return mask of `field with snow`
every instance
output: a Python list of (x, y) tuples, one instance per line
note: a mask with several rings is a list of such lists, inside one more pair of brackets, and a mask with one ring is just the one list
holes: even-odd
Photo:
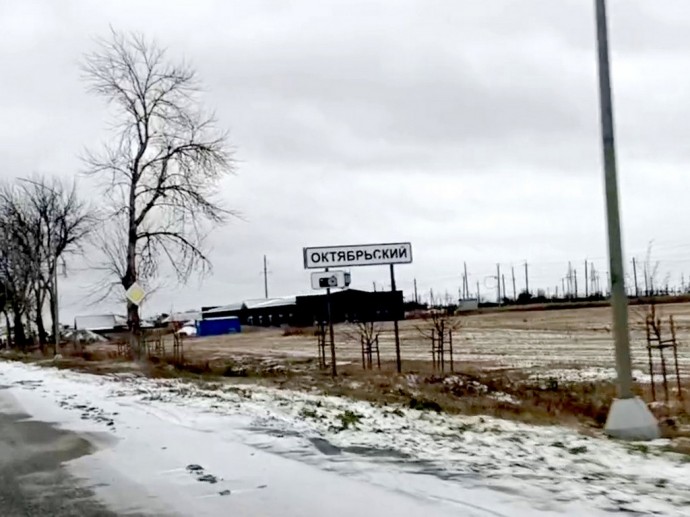
[[(610, 328), (610, 309), (605, 307), (583, 309), (493, 312), (464, 316), (457, 319), (461, 327), (454, 335), (454, 352), (456, 362), (482, 369), (520, 369), (535, 375), (554, 375), (562, 379), (589, 381), (615, 378), (613, 344)], [(186, 350), (191, 359), (237, 358), (242, 356), (280, 359), (291, 358), (303, 359), (316, 357), (316, 339), (312, 334), (284, 336), (281, 329), (262, 329), (244, 332), (239, 335), (188, 340)], [(679, 362), (682, 375), (690, 379), (690, 303), (659, 305), (657, 311), (663, 319), (674, 316), (681, 346), (679, 350)], [(630, 307), (631, 340), (635, 377), (641, 381), (647, 380), (649, 371), (644, 326), (645, 306)], [(422, 320), (408, 320), (400, 323), (402, 360), (431, 362), (430, 343), (420, 335), (418, 328), (426, 325)], [(335, 335), (339, 362), (361, 363), (360, 343), (354, 329), (346, 325), (337, 325)], [(395, 356), (392, 325), (384, 324), (380, 342), (382, 362), (393, 361)]]
[(302, 516), (331, 515), (399, 515), (525, 516), (540, 515), (592, 516), (612, 514), (686, 516), (690, 510), (690, 464), (685, 456), (668, 452), (665, 439), (645, 444), (613, 442), (602, 438), (584, 436), (561, 426), (537, 427), (486, 417), (457, 416), (246, 384), (197, 382), (177, 379), (150, 379), (134, 374), (92, 375), (4, 361), (0, 363), (0, 386), (32, 417), (53, 422), (91, 437), (99, 446), (97, 453), (70, 463), (70, 470), (90, 484), (104, 502), (121, 511), (152, 510), (154, 515), (263, 515)]

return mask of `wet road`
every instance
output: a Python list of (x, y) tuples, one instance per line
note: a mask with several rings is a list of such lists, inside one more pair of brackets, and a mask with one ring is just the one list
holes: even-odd
[(93, 450), (90, 442), (77, 434), (58, 429), (47, 423), (28, 420), (28, 416), (16, 411), (6, 393), (0, 392), (0, 515), (4, 517), (111, 517), (117, 516), (95, 500), (91, 491), (78, 485), (77, 481), (67, 472), (62, 463), (88, 454)]

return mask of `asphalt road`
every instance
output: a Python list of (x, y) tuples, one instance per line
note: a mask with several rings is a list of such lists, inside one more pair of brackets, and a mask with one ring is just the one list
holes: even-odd
[(90, 442), (77, 434), (58, 429), (47, 423), (27, 420), (27, 416), (16, 411), (6, 393), (0, 390), (0, 517), (113, 517), (117, 515), (96, 501), (92, 491), (79, 485), (78, 481), (67, 472), (62, 463), (90, 453), (92, 449)]

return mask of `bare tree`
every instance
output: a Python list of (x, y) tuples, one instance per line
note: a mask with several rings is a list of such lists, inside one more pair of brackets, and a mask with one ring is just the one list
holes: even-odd
[(0, 254), (0, 278), (7, 304), (13, 313), (16, 341), (20, 344), (24, 342), (24, 319), (35, 322), (40, 345), (47, 344), (47, 334), (43, 317), (46, 298), (51, 298), (51, 313), (53, 324), (57, 322), (55, 306), (53, 281), (58, 263), (67, 254), (78, 250), (80, 244), (94, 225), (96, 219), (92, 210), (78, 198), (75, 184), (68, 187), (61, 181), (55, 178), (38, 177), (4, 184), (0, 187), (0, 236), (2, 243)]
[[(99, 41), (99, 50), (85, 57), (83, 70), (91, 92), (103, 97), (117, 109), (116, 137), (100, 151), (87, 153), (86, 160), (89, 172), (103, 178), (109, 213), (110, 228), (102, 245), (109, 273), (126, 289), (136, 282), (145, 284), (155, 278), (164, 262), (173, 269), (179, 281), (186, 281), (194, 270), (207, 271), (210, 265), (202, 243), (210, 225), (224, 222), (231, 213), (216, 201), (218, 183), (234, 169), (225, 133), (218, 130), (214, 116), (203, 112), (198, 103), (199, 86), (194, 72), (188, 65), (169, 62), (164, 49), (140, 35), (112, 32), (110, 39)], [(135, 335), (139, 335), (140, 321), (138, 306), (127, 303), (128, 325)]]
[(28, 229), (30, 223), (22, 206), (18, 203), (15, 186), (10, 184), (3, 184), (0, 188), (0, 278), (7, 301), (7, 308), (12, 314), (12, 320), (14, 332), (14, 342), (23, 349), (27, 344), (27, 337), (25, 329), (25, 319), (30, 308), (33, 282), (35, 275), (35, 262), (32, 258), (32, 252), (33, 248)]
[(452, 339), (452, 334), (457, 331), (462, 327), (462, 323), (460, 319), (454, 316), (452, 310), (445, 309), (432, 309), (423, 316), (424, 325), (416, 326), (417, 330), (422, 337), (432, 342), (432, 360), (435, 368), (438, 364), (443, 371), (445, 361), (446, 345), (450, 356), (450, 365), (451, 373), (454, 369)]
[(45, 331), (42, 320), (42, 314), (46, 295), (50, 301), (50, 310), (55, 332), (58, 315), (56, 311), (57, 304), (55, 280), (60, 262), (64, 263), (66, 255), (81, 251), (83, 242), (92, 231), (97, 221), (96, 213), (87, 202), (79, 198), (76, 185), (73, 181), (69, 186), (58, 178), (35, 177), (37, 178), (20, 180), (19, 184), (20, 194), (26, 204), (31, 215), (32, 225), (29, 230), (34, 248), (34, 259), (38, 262), (34, 269), (35, 279), (34, 289), (35, 293), (36, 312), (40, 343), (45, 344)]
[(378, 347), (378, 339), (383, 330), (381, 322), (357, 320), (349, 324), (344, 333), (348, 338), (354, 341), (359, 341), (362, 348), (362, 356), (363, 368), (373, 368), (373, 354), (376, 353), (378, 366), (380, 369), (380, 357)]

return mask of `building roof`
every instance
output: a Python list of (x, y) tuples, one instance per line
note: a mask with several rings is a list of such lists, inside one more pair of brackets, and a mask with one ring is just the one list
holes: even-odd
[(203, 311), (204, 314), (220, 313), (227, 312), (234, 312), (242, 310), (244, 307), (244, 302), (238, 302), (230, 304), (216, 307)]
[(102, 314), (100, 315), (84, 315), (75, 317), (75, 326), (77, 329), (90, 330), (109, 330), (118, 327), (127, 327), (127, 317), (115, 314)]
[(204, 315), (210, 315), (219, 313), (236, 312), (243, 310), (249, 310), (292, 306), (296, 304), (296, 296), (291, 296), (288, 297), (251, 299), (217, 307), (203, 311)]
[(187, 311), (183, 312), (179, 312), (173, 313), (169, 315), (162, 319), (162, 323), (180, 322), (184, 322), (201, 319), (201, 311)]
[(248, 309), (257, 309), (279, 307), (287, 306), (291, 306), (296, 304), (296, 297), (292, 296), (288, 297), (262, 299), (246, 300), (243, 305)]

